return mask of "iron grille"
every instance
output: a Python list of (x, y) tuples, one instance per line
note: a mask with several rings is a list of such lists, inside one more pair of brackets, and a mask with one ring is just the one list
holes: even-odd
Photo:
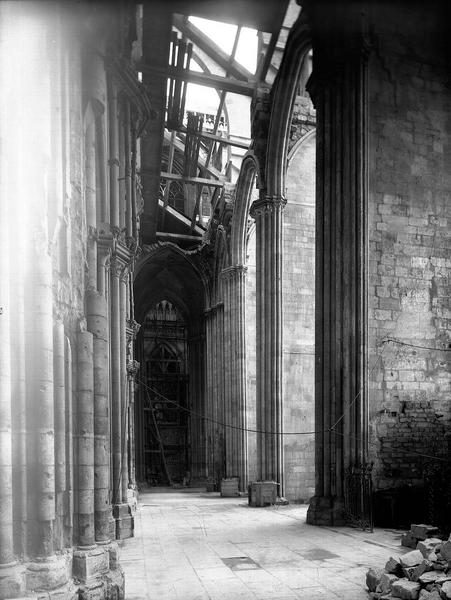
[(372, 473), (373, 463), (354, 464), (345, 470), (345, 518), (347, 523), (353, 527), (372, 532), (373, 528), (372, 483)]

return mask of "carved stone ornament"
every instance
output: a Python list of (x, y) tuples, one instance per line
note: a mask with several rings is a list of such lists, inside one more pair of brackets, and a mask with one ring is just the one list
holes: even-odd
[(250, 215), (254, 218), (260, 215), (268, 214), (272, 214), (283, 210), (287, 202), (285, 198), (281, 196), (267, 196), (263, 198), (253, 202), (250, 211)]
[(134, 379), (140, 367), (140, 363), (138, 361), (134, 360), (129, 360), (127, 363), (127, 375), (129, 379)]

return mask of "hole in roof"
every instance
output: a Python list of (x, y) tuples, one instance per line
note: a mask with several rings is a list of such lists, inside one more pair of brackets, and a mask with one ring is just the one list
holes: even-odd
[[(189, 21), (205, 34), (221, 49), (226, 53), (230, 55), (232, 51), (236, 34), (238, 27), (234, 25), (202, 18), (190, 16)], [(257, 58), (257, 48), (258, 42), (257, 33), (254, 29), (243, 27), (241, 29), (235, 57), (235, 60), (247, 69), (250, 73), (255, 74)]]

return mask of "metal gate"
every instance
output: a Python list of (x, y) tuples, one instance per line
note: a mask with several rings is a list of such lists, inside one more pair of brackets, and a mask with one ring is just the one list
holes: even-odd
[(373, 531), (372, 482), (372, 473), (373, 463), (364, 463), (351, 466), (345, 470), (345, 518), (347, 523), (353, 527), (372, 532)]

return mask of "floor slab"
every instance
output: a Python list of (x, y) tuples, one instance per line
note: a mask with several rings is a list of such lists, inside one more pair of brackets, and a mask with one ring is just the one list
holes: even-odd
[(364, 600), (368, 598), (365, 586), (365, 574), (369, 567), (383, 567), (391, 554), (402, 554), (407, 550), (400, 546), (401, 531), (377, 528), (372, 534), (347, 527), (339, 528), (317, 527), (306, 524), (307, 505), (276, 506), (261, 508), (250, 507), (246, 498), (222, 498), (216, 493), (207, 493), (201, 490), (175, 490), (165, 489), (141, 493), (135, 520), (135, 537), (121, 541), (121, 563), (126, 574), (126, 600), (293, 600), (297, 599), (312, 600), (321, 599)]

